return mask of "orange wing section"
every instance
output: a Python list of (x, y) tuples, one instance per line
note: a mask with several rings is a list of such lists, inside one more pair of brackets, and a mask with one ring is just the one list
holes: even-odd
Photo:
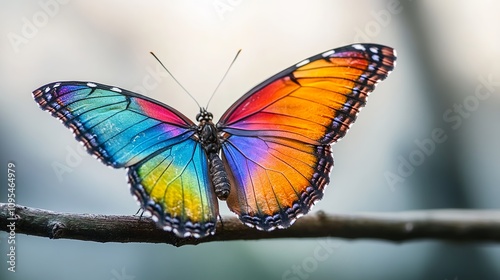
[(343, 137), (366, 102), (368, 95), (379, 81), (385, 79), (395, 65), (395, 52), (392, 48), (371, 44), (355, 44), (322, 53), (300, 62), (274, 76), (257, 86), (237, 101), (222, 117), (217, 127), (224, 132), (222, 150), (223, 159), (231, 184), (231, 191), (227, 200), (229, 208), (246, 224), (264, 230), (288, 227), (300, 216), (309, 212), (313, 204), (322, 198), (324, 188), (329, 182), (329, 172), (334, 164), (329, 145)]
[(393, 68), (396, 57), (393, 48), (377, 45), (365, 45), (357, 44), (325, 52), (300, 62), (276, 75), (253, 89), (239, 100), (224, 114), (219, 123), (220, 129), (235, 135), (260, 135), (282, 137), (293, 139), (316, 145), (333, 143), (344, 136), (350, 126), (355, 120), (360, 109), (365, 105), (368, 95), (374, 88), (378, 81), (384, 80)]

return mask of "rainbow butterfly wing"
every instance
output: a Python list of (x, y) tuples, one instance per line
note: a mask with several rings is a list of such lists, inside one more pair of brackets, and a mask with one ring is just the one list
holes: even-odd
[(82, 141), (90, 154), (94, 155), (106, 164), (115, 167), (128, 167), (132, 193), (139, 199), (143, 209), (151, 212), (160, 227), (172, 230), (179, 236), (193, 235), (199, 237), (214, 233), (218, 209), (217, 200), (211, 186), (207, 169), (207, 159), (200, 143), (195, 140), (193, 136), (196, 132), (196, 125), (174, 109), (166, 105), (138, 94), (121, 89), (93, 83), (77, 82), (60, 82), (46, 85), (34, 91), (34, 98), (41, 108), (50, 112), (74, 132), (77, 140)]
[(333, 162), (329, 145), (337, 141), (344, 136), (360, 110), (366, 103), (368, 95), (379, 81), (385, 79), (394, 67), (396, 58), (394, 50), (389, 47), (373, 44), (355, 44), (324, 52), (302, 61), (279, 73), (257, 86), (242, 97), (224, 114), (218, 124), (218, 128), (224, 132), (222, 150), (222, 157), (227, 170), (231, 184), (231, 191), (227, 201), (230, 209), (237, 214), (245, 224), (265, 230), (288, 227), (300, 216), (307, 213), (315, 202), (322, 198), (324, 188), (329, 182), (329, 175)]

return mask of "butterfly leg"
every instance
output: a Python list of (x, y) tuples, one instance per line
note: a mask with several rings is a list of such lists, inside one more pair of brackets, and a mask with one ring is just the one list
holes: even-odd
[(139, 208), (135, 214), (133, 215), (136, 216), (139, 214), (140, 211), (139, 219), (141, 220), (143, 216), (144, 212), (144, 209), (143, 208)]
[(222, 230), (224, 229), (224, 225), (222, 217), (219, 213), (218, 215), (218, 220), (220, 221)]

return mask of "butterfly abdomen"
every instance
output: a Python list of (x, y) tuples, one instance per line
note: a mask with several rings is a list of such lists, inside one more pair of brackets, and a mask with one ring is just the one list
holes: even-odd
[(210, 173), (215, 191), (217, 197), (222, 200), (226, 200), (229, 195), (230, 191), (230, 186), (228, 178), (227, 173), (224, 166), (222, 161), (217, 153), (211, 153), (208, 155), (209, 159), (209, 165)]

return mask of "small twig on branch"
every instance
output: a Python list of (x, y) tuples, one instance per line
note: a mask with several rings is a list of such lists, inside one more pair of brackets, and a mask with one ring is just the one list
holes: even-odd
[[(132, 242), (165, 243), (177, 246), (217, 241), (270, 239), (281, 238), (301, 238), (334, 237), (350, 239), (368, 238), (397, 242), (420, 239), (438, 239), (448, 241), (481, 242), (500, 242), (500, 211), (472, 210), (460, 210), (456, 209), (415, 211), (395, 213), (341, 214), (327, 214), (321, 211), (315, 213), (311, 213), (300, 219), (291, 227), (285, 230), (277, 230), (270, 232), (264, 232), (245, 226), (235, 217), (223, 217), (223, 225), (218, 223), (216, 235), (200, 239), (190, 238), (178, 238), (172, 233), (158, 229), (152, 219), (133, 216), (78, 214), (60, 213), (17, 205), (14, 210), (17, 217), (15, 224), (15, 232), (29, 235), (33, 235), (57, 239), (61, 238), (100, 242)], [(10, 232), (9, 228), (5, 226), (11, 223), (7, 203), (0, 203), (0, 220), (2, 224), (1, 230)]]

